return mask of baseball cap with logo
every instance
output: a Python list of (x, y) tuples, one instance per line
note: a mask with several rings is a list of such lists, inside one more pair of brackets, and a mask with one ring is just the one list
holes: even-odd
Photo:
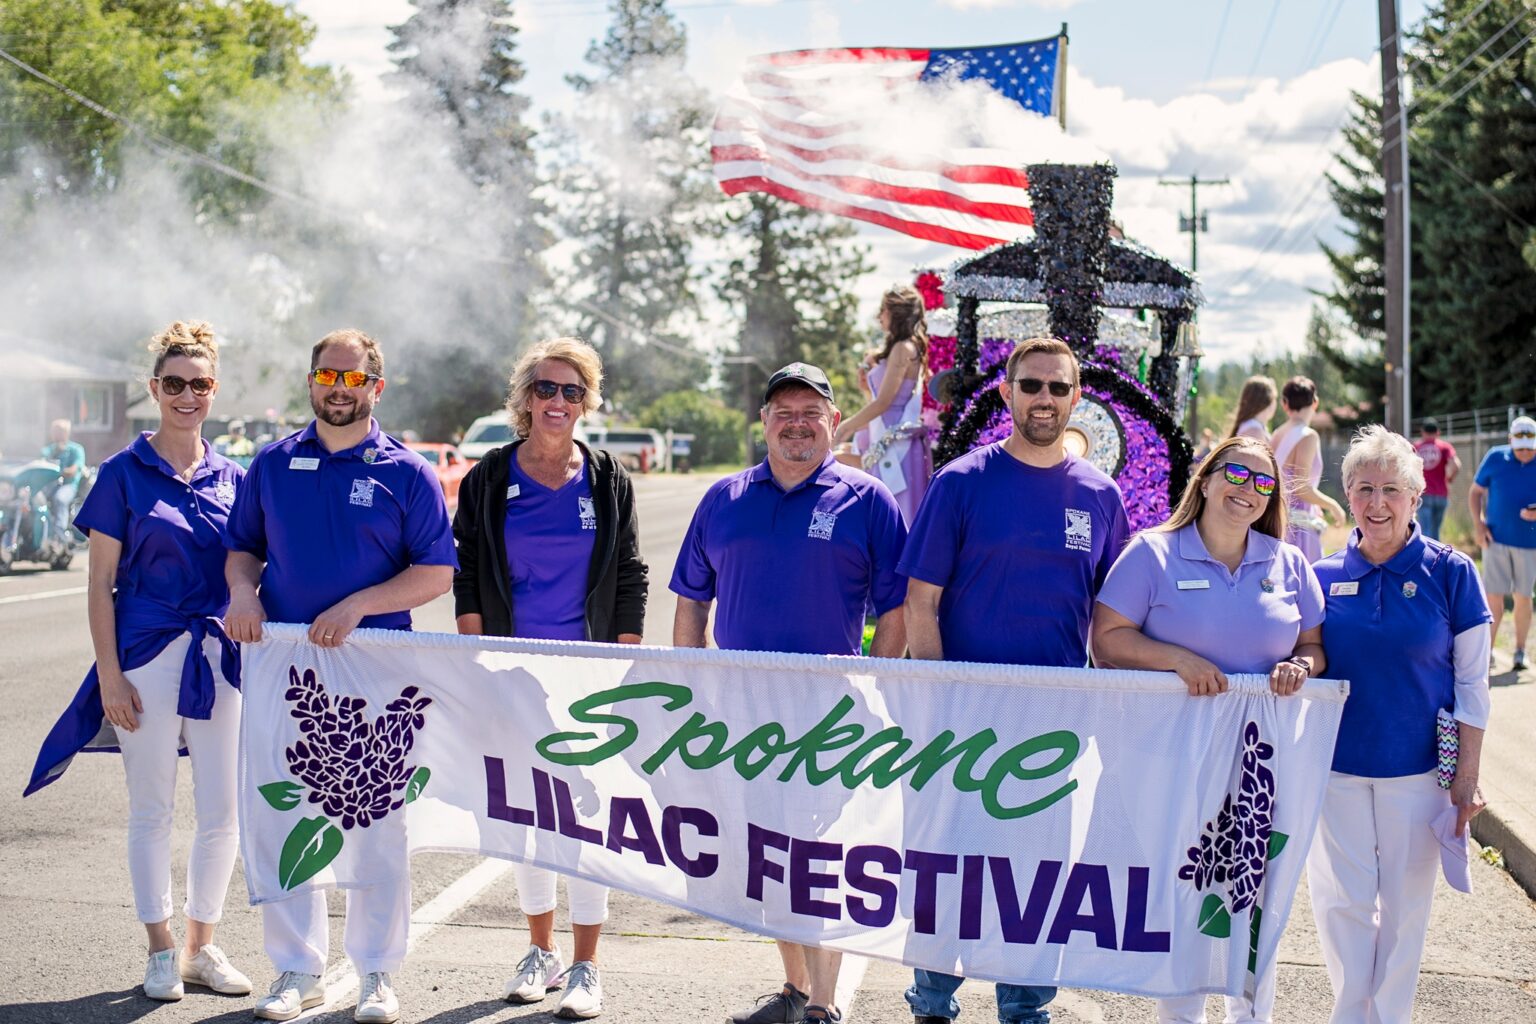
[(825, 373), (818, 367), (801, 362), (796, 362), (787, 365), (776, 371), (770, 378), (766, 386), (762, 403), (766, 405), (775, 391), (786, 384), (799, 384), (810, 388), (830, 402), (834, 401), (832, 387)]
[(1521, 416), (1514, 419), (1510, 427), (1511, 448), (1521, 450), (1527, 450), (1536, 449), (1536, 420), (1528, 416)]

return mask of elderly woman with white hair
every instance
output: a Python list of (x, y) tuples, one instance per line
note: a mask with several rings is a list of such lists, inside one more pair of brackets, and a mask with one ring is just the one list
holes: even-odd
[(1350, 682), (1317, 836), (1308, 859), (1309, 884), (1321, 945), (1335, 996), (1333, 1023), (1370, 1024), (1410, 1021), (1441, 852), (1436, 823), (1446, 838), (1459, 837), (1484, 804), (1477, 786), (1481, 745), (1489, 714), (1490, 612), (1472, 559), (1421, 533), (1415, 514), (1425, 487), (1423, 465), (1408, 440), (1377, 425), (1358, 431), (1343, 462), (1342, 474), (1354, 529), (1344, 549), (1314, 564), (1327, 601), (1322, 637), (1331, 675)]

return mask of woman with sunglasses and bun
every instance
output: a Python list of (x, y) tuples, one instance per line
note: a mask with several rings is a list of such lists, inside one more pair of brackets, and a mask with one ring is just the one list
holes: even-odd
[[(454, 580), (457, 627), (462, 634), (640, 644), (647, 598), (647, 567), (640, 555), (633, 486), (623, 466), (608, 452), (590, 449), (573, 434), (580, 418), (601, 405), (602, 366), (597, 351), (579, 339), (560, 338), (535, 344), (519, 360), (511, 376), (508, 409), (518, 440), (488, 453), (462, 481), (454, 529), (461, 567)], [(568, 969), (553, 939), (557, 873), (518, 862), (514, 865), (520, 908), (529, 921), (531, 945), (503, 990), (505, 1000), (533, 1004), (563, 984), (558, 1016), (583, 1019), (597, 1016), (603, 1007), (596, 958), (601, 927), (607, 916), (608, 887), (576, 877), (565, 878), (574, 940), (573, 959)]]
[[(89, 535), (88, 618), (96, 661), (71, 705), (46, 739), (27, 791), (33, 792), (60, 777), (74, 754), (87, 749), (122, 751), (129, 805), (127, 857), (137, 915), (147, 931), (149, 954), (143, 989), (152, 1000), (179, 1001), (187, 981), (223, 994), (248, 995), (252, 984), (211, 941), (222, 910), (237, 851), (237, 748), (241, 704), (238, 651), (221, 628), (229, 597), (224, 573), (226, 520), (245, 471), (205, 443), (200, 432), (218, 389), (218, 344), (208, 323), (176, 321), (151, 341), (154, 363), (147, 390), (159, 407), (160, 426), (104, 462), (74, 524)], [(184, 748), (191, 761), (196, 826), (187, 868), (186, 933), (179, 950), (172, 931), (171, 834), (179, 749)]]
[[(1134, 538), (1111, 569), (1097, 599), (1092, 630), (1092, 652), (1099, 667), (1172, 671), (1180, 676), (1192, 697), (1213, 696), (1228, 691), (1228, 673), (1267, 674), (1271, 691), (1281, 697), (1296, 693), (1309, 676), (1321, 673), (1326, 665), (1321, 643), (1325, 601), (1318, 581), (1302, 551), (1285, 542), (1286, 508), (1275, 458), (1264, 441), (1235, 436), (1220, 443), (1199, 466), (1169, 521)], [(1268, 1022), (1273, 1016), (1274, 966), (1259, 981), (1255, 1000), (1227, 997), (1227, 1021)], [(1164, 1022), (1204, 1022), (1206, 998), (1198, 994), (1158, 1000), (1159, 1019)]]

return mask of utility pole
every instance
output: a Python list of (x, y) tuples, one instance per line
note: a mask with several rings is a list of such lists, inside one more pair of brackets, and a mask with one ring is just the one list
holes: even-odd
[[(1180, 232), (1190, 232), (1190, 269), (1192, 273), (1198, 273), (1198, 233), (1209, 231), (1208, 212), (1200, 210), (1198, 202), (1199, 186), (1228, 185), (1231, 181), (1225, 177), (1218, 179), (1201, 179), (1196, 172), (1185, 179), (1159, 179), (1159, 185), (1183, 187), (1187, 185), (1190, 193), (1190, 207), (1188, 216), (1180, 214)], [(1190, 397), (1188, 415), (1190, 437), (1197, 442), (1200, 429), (1198, 407), (1198, 387)]]
[(1400, 31), (1396, 0), (1379, 0), (1379, 18), (1383, 93), (1382, 112), (1382, 161), (1385, 209), (1385, 365), (1386, 427), (1407, 437), (1411, 415), (1410, 358), (1410, 333), (1411, 245), (1409, 239), (1409, 182), (1406, 109), (1401, 101), (1401, 78)]

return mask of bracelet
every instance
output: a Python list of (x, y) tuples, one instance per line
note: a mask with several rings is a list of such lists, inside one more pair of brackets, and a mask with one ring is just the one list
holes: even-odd
[(1309, 678), (1312, 673), (1312, 666), (1309, 660), (1301, 656), (1293, 656), (1285, 660), (1303, 668)]

